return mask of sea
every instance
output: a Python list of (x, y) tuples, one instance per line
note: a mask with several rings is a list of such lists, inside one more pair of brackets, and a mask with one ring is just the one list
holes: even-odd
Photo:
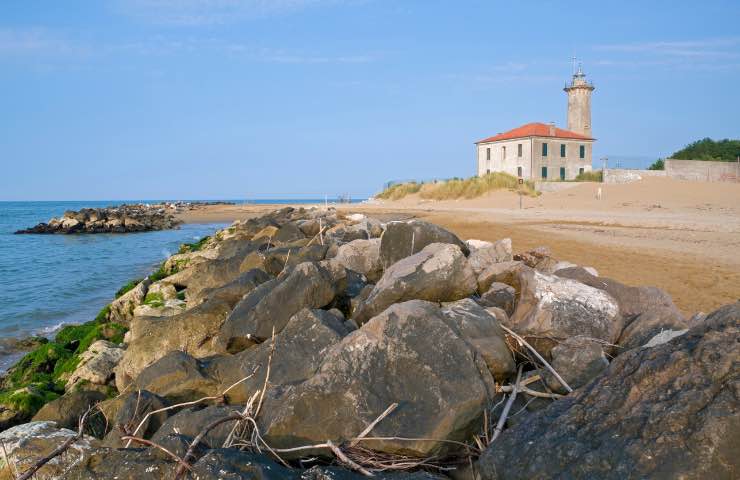
[[(155, 270), (164, 259), (178, 251), (180, 244), (195, 241), (226, 226), (226, 224), (183, 224), (179, 229), (139, 233), (62, 235), (13, 235), (16, 230), (27, 228), (61, 215), (67, 210), (113, 206), (125, 203), (157, 203), (162, 200), (128, 200), (124, 201), (78, 201), (0, 202), (0, 372), (4, 371), (23, 354), (17, 348), (17, 340), (34, 335), (50, 337), (64, 325), (82, 323), (93, 319), (101, 309), (113, 299), (116, 291), (130, 280), (143, 277)], [(272, 204), (323, 203), (325, 199), (270, 199), (233, 202)]]

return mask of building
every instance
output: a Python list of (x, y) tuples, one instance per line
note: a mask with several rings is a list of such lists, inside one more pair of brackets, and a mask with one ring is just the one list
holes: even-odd
[(477, 166), (477, 175), (481, 176), (493, 172), (504, 172), (522, 178), (534, 180), (572, 180), (580, 173), (592, 170), (592, 147), (595, 140), (592, 136), (591, 123), (591, 95), (595, 87), (585, 79), (585, 75), (580, 67), (564, 90), (568, 97), (568, 130), (557, 128), (554, 124), (530, 123), (500, 134), (476, 142)]

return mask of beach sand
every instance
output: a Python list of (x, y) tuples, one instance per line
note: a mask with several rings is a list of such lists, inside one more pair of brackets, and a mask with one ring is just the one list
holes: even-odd
[[(363, 212), (387, 219), (416, 217), (445, 226), (464, 239), (476, 238), (488, 241), (510, 236), (516, 253), (542, 245), (550, 247), (556, 258), (595, 267), (601, 275), (632, 285), (653, 285), (668, 291), (687, 316), (699, 311), (708, 312), (740, 298), (740, 183), (691, 182), (660, 178), (649, 178), (635, 183), (616, 185), (584, 183), (556, 193), (545, 193), (536, 198), (523, 196), (520, 210), (518, 194), (507, 191), (499, 191), (476, 199), (445, 201), (427, 201), (412, 195), (399, 201), (357, 205), (338, 205), (339, 210)], [(226, 222), (250, 217), (284, 205), (206, 206), (180, 216), (186, 222)], [(601, 186), (603, 199), (596, 200), (596, 191)]]

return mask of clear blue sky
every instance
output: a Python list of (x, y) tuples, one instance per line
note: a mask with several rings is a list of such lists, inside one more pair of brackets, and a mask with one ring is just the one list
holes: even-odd
[(251, 198), (292, 194), (371, 194), (391, 179), (467, 176), (474, 174), (474, 141), (531, 121), (565, 123), (566, 97), (561, 89), (571, 74), (571, 57), (575, 54), (596, 86), (593, 101), (594, 156), (653, 158), (668, 155), (694, 139), (740, 137), (740, 1), (606, 1), (586, 2), (463, 0), (160, 0), (66, 1), (2, 0), (0, 8), (0, 199)]

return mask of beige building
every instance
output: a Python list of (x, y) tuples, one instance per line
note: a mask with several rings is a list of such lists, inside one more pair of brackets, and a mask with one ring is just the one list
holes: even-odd
[(594, 88), (586, 79), (580, 67), (569, 85), (564, 89), (568, 95), (568, 130), (557, 128), (554, 124), (530, 123), (506, 132), (487, 138), (476, 143), (477, 159), (477, 174), (481, 176), (493, 172), (505, 172), (518, 177), (533, 180), (573, 180), (578, 174), (592, 170), (592, 146), (595, 139), (591, 137), (591, 115), (590, 98)]

